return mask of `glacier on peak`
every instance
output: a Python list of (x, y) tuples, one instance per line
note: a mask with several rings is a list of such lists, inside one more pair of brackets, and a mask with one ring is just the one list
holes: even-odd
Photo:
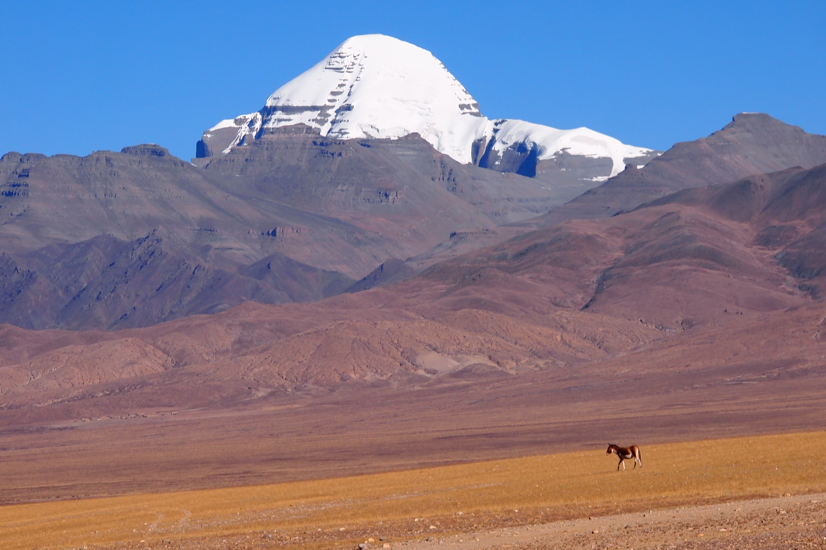
[[(360, 138), (397, 138), (417, 133), (439, 151), (462, 163), (475, 163), (474, 152), (491, 148), (499, 154), (509, 147), (535, 149), (539, 160), (551, 158), (563, 151), (573, 155), (612, 158), (613, 164), (612, 176), (622, 170), (625, 159), (648, 154), (651, 150), (625, 145), (613, 138), (585, 128), (561, 130), (517, 120), (490, 120), (483, 116), (476, 101), (438, 59), (426, 50), (392, 37), (377, 34), (356, 36), (345, 41), (319, 63), (276, 90), (258, 112), (222, 121), (205, 132), (196, 156), (211, 156), (211, 151), (226, 153), (250, 139), (257, 139), (262, 133), (286, 126), (305, 124), (327, 137), (343, 139)], [(204, 144), (210, 139), (214, 140), (210, 149)]]

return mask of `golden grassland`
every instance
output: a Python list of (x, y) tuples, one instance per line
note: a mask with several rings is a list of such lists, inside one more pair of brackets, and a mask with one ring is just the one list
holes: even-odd
[(251, 548), (285, 545), (310, 548), (345, 547), (378, 535), (390, 543), (422, 536), (471, 531), (506, 522), (511, 525), (754, 497), (826, 491), (826, 432), (802, 433), (646, 446), (642, 449), (644, 468), (616, 472), (616, 456), (605, 456), (605, 449), (332, 479), (255, 486), (5, 506), (0, 509), (0, 548), (62, 548), (132, 546), (159, 548), (169, 543), (182, 544), (219, 537), (253, 541)]

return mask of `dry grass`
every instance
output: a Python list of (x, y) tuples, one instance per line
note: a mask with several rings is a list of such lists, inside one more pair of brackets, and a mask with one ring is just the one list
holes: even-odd
[[(498, 525), (528, 523), (555, 519), (760, 496), (826, 491), (826, 432), (817, 432), (649, 446), (642, 449), (644, 468), (616, 473), (616, 457), (606, 457), (603, 450), (531, 457), (409, 471), (283, 484), (7, 506), (0, 509), (0, 546), (5, 549), (107, 547), (120, 543), (161, 548), (165, 539), (178, 546), (229, 537), (243, 547), (282, 545), (313, 547), (343, 547), (379, 534), (393, 541), (428, 533), (458, 532)], [(261, 539), (265, 532), (275, 537)]]

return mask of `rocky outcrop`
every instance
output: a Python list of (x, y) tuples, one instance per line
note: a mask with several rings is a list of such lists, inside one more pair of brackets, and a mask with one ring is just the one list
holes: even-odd
[(413, 276), (417, 271), (400, 259), (394, 258), (390, 258), (365, 277), (347, 289), (347, 293), (359, 292), (373, 288), (390, 284), (404, 280)]

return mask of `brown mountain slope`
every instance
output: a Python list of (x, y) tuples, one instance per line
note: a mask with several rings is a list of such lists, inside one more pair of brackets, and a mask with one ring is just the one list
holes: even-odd
[(147, 325), (192, 314), (219, 311), (248, 300), (270, 303), (317, 300), (341, 291), (391, 257), (405, 258), (423, 253), (457, 232), (492, 229), (496, 224), (530, 217), (564, 200), (529, 178), (459, 165), (416, 136), (387, 141), (327, 141), (292, 129), (271, 135), (220, 159), (212, 159), (203, 170), (170, 156), (165, 149), (152, 145), (125, 148), (121, 153), (98, 152), (86, 157), (6, 154), (0, 161), (2, 223), (0, 227), (0, 269), (0, 321), (32, 328), (119, 328)]
[[(354, 218), (352, 223), (359, 223), (357, 216), (365, 219), (368, 224), (371, 217), (409, 216), (447, 232), (481, 226), (462, 222), (472, 211), (490, 219), (488, 226), (522, 220), (535, 216), (563, 203), (581, 192), (538, 182), (528, 177), (497, 172), (459, 163), (435, 150), (416, 133), (394, 140), (335, 140), (323, 138), (302, 124), (267, 133), (248, 145), (236, 147), (226, 155), (193, 160), (208, 172), (232, 176), (248, 176), (262, 196), (277, 197), (279, 201), (306, 210), (337, 217)], [(407, 231), (432, 231), (427, 227), (406, 226), (402, 217), (400, 221)]]
[(640, 169), (631, 165), (623, 172), (599, 186), (584, 193), (569, 203), (529, 222), (532, 227), (540, 227), (572, 219), (587, 219), (607, 217), (633, 208), (679, 190), (729, 182), (755, 174), (774, 172), (793, 167), (809, 168), (826, 163), (826, 136), (808, 134), (798, 127), (788, 125), (765, 114), (753, 113), (742, 113), (733, 117), (733, 121), (721, 130), (696, 141), (679, 143)]
[(5, 180), (0, 198), (0, 208), (4, 213), (0, 231), (0, 250), (13, 253), (29, 252), (54, 244), (73, 244), (104, 235), (127, 241), (146, 237), (152, 231), (162, 227), (195, 255), (210, 259), (213, 266), (224, 269), (247, 265), (277, 251), (305, 263), (336, 271), (366, 272), (399, 247), (395, 244), (340, 220), (289, 207), (271, 198), (257, 197), (254, 201), (245, 195), (242, 178), (235, 178), (234, 188), (189, 164), (168, 155), (165, 149), (155, 146), (125, 148), (121, 153), (97, 152), (85, 157), (5, 154), (0, 162), (0, 174)]
[[(767, 115), (752, 113), (736, 115), (728, 126), (708, 137), (691, 142), (679, 143), (660, 156), (650, 159), (643, 168), (630, 164), (624, 172), (595, 188), (586, 191), (566, 204), (536, 218), (480, 231), (470, 231), (457, 233), (427, 252), (405, 262), (409, 270), (416, 271), (513, 237), (532, 228), (544, 227), (575, 219), (589, 219), (609, 217), (685, 188), (698, 188), (730, 182), (754, 174), (773, 172), (793, 167), (810, 168), (826, 162), (826, 136), (808, 134), (799, 128), (787, 125)], [(384, 281), (372, 281), (372, 286), (380, 286)], [(368, 281), (363, 281), (361, 287), (368, 286)]]
[(200, 313), (213, 313), (249, 300), (270, 304), (315, 301), (340, 293), (355, 281), (339, 273), (321, 270), (275, 253), (239, 270), (215, 268), (210, 257), (199, 257), (175, 236), (164, 230), (154, 230), (147, 237), (126, 242), (105, 235), (75, 244), (52, 245), (29, 253), (3, 256), (4, 285), (0, 310), (0, 320), (25, 328), (106, 329), (143, 326)]
[(772, 311), (805, 302), (817, 281), (807, 280), (820, 275), (823, 247), (818, 245), (826, 215), (820, 196), (826, 188), (826, 166), (808, 170), (794, 169), (719, 186), (680, 192), (622, 215), (603, 220), (573, 221), (528, 233), (503, 243), (437, 265), (423, 272), (421, 277), (445, 285), (446, 291), (434, 301), (452, 309), (470, 303), (504, 312), (518, 303), (532, 311), (541, 312), (557, 307), (586, 308), (664, 328), (679, 330), (728, 315)]
[(750, 222), (757, 231), (754, 241), (755, 245), (776, 252), (775, 257), (779, 264), (789, 270), (790, 274), (797, 279), (799, 289), (817, 295), (824, 282), (822, 274), (826, 265), (824, 252), (826, 212), (826, 164), (810, 170), (790, 169), (779, 173), (749, 178), (727, 186), (682, 192), (663, 199), (657, 203), (704, 203), (720, 215), (736, 221)]
[[(417, 136), (396, 140), (331, 141), (293, 127), (266, 136), (223, 157), (204, 160), (203, 170), (181, 161), (157, 146), (130, 147), (119, 153), (99, 152), (84, 158), (7, 154), (0, 163), (0, 174), (6, 179), (1, 195), (0, 254), (0, 320), (28, 327), (115, 328), (146, 325), (193, 314), (218, 311), (250, 299), (268, 303), (316, 300), (349, 288), (348, 279), (369, 276), (353, 288), (362, 289), (397, 280), (433, 264), (519, 234), (527, 229), (497, 225), (529, 218), (570, 198), (563, 189), (545, 186), (539, 180), (461, 165), (440, 154)], [(822, 140), (762, 115), (739, 115), (726, 129), (700, 142), (679, 145), (640, 171), (647, 179), (640, 188), (662, 190), (703, 184), (741, 171), (797, 163), (805, 165), (822, 154)], [(790, 249), (787, 263), (801, 273), (815, 272)], [(406, 267), (369, 274), (391, 258), (406, 259)], [(791, 223), (767, 230), (791, 235)]]
[(71, 415), (79, 406), (102, 414), (137, 406), (191, 407), (222, 407), (292, 391), (307, 395), (325, 394), (343, 387), (381, 387), (412, 388), (444, 378), (469, 381), (579, 364), (647, 343), (660, 336), (658, 332), (631, 322), (572, 312), (529, 321), (517, 320), (489, 312), (468, 310), (436, 319), (427, 319), (403, 310), (390, 309), (284, 306), (279, 309), (250, 303), (215, 316), (199, 316), (142, 329), (104, 333), (80, 333), (50, 332), (41, 338), (5, 324), (1, 338), (13, 352), (0, 368), (0, 393), (4, 409), (30, 408), (35, 402), (50, 408), (31, 411), (31, 416)]
[[(819, 228), (826, 214), (814, 198), (826, 182), (823, 166), (810, 170), (790, 170), (710, 188), (685, 191), (631, 212), (604, 220), (574, 221), (530, 232), (510, 241), (439, 264), (402, 283), (361, 293), (337, 296), (313, 306), (284, 306), (273, 309), (249, 305), (212, 317), (198, 317), (138, 330), (88, 336), (79, 345), (64, 334), (62, 347), (15, 354), (20, 360), (4, 365), (1, 392), (7, 406), (21, 406), (36, 399), (63, 407), (78, 401), (106, 410), (134, 403), (196, 406), (239, 403), (289, 391), (312, 395), (352, 387), (414, 388), (440, 380), (503, 376), (585, 365), (614, 357), (686, 331), (760, 316), (812, 303), (811, 281), (799, 278), (778, 262), (786, 249), (802, 255), (812, 237), (805, 227)], [(118, 347), (113, 342), (122, 342), (125, 352), (113, 367), (114, 377), (82, 374), (83, 357), (98, 365), (101, 345)], [(760, 237), (780, 220), (796, 224), (802, 238), (768, 247)], [(150, 371), (133, 370), (132, 363), (149, 365)], [(817, 262), (817, 254), (804, 257)]]

